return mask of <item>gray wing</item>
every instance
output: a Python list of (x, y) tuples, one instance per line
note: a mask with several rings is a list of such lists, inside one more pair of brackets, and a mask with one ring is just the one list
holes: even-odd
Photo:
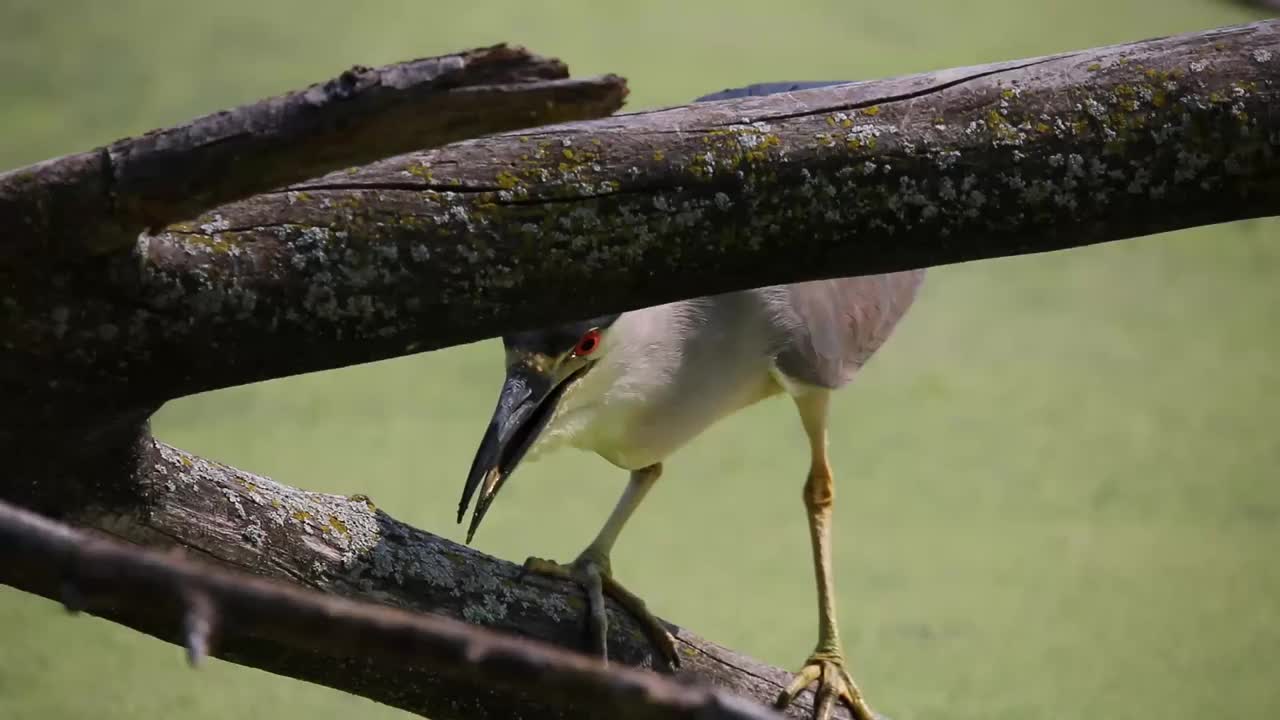
[(723, 90), (696, 98), (694, 102), (714, 101), (771, 95), (771, 94), (847, 84), (854, 81), (787, 81), (783, 82), (772, 82), (758, 83), (742, 87)]
[[(914, 299), (924, 276), (924, 270), (821, 281), (762, 288), (758, 291), (769, 309), (770, 321), (778, 333), (779, 347), (775, 362), (779, 370), (790, 378), (819, 387), (837, 388), (849, 382), (855, 373), (884, 342)], [(714, 101), (758, 96), (845, 84), (853, 81), (787, 81), (759, 83), (700, 96), (695, 102)]]
[(904, 272), (783, 285), (767, 289), (766, 301), (770, 306), (776, 329), (780, 331), (780, 347), (775, 361), (778, 369), (786, 376), (804, 383), (832, 389), (845, 385), (885, 341), (914, 300), (924, 277), (924, 269)]

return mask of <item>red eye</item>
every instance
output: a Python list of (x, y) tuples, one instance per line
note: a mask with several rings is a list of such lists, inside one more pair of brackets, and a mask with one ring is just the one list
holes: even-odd
[(579, 340), (574, 350), (575, 356), (584, 356), (589, 355), (595, 351), (599, 346), (600, 342), (600, 332), (596, 329), (592, 329), (585, 333)]

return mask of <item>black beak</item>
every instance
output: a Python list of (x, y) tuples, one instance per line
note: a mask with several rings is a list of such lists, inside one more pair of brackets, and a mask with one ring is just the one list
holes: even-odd
[(473, 461), (463, 492), (458, 511), (457, 521), (461, 523), (476, 489), (482, 487), (468, 531), (466, 542), (470, 543), (480, 523), (497, 493), (551, 418), (564, 389), (587, 368), (582, 368), (556, 386), (550, 377), (523, 364), (509, 367), (495, 411)]

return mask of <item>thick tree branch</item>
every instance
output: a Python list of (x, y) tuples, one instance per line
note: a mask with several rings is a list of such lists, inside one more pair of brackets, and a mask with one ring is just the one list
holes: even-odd
[(216, 205), (387, 156), (514, 128), (608, 115), (620, 107), (627, 91), (623, 79), (613, 76), (588, 80), (568, 80), (568, 68), (562, 62), (503, 45), (376, 68), (355, 67), (327, 82), (90, 151), (0, 175), (0, 227), (7, 229), (0, 247), (0, 262), (70, 257), (121, 250), (130, 246), (142, 230), (188, 219)]
[[(340, 597), (194, 562), (182, 557), (91, 536), (0, 502), (0, 581), (66, 603), (70, 609), (85, 610), (186, 647), (193, 663), (225, 643), (232, 658), (246, 646), (274, 645), (340, 666), (342, 661), (358, 657), (364, 666), (395, 673), (399, 682), (417, 675), (492, 689), (513, 696), (535, 696), (538, 703), (590, 708), (594, 715), (625, 720), (695, 718), (702, 720), (766, 720), (782, 716), (719, 691), (692, 687), (650, 673), (624, 668), (609, 669), (589, 657), (482, 629), (463, 622)], [(436, 699), (432, 717), (443, 718), (458, 714)], [(488, 717), (530, 717), (530, 707), (517, 705), (506, 715)]]
[[(395, 521), (365, 497), (350, 498), (304, 491), (194, 456), (148, 438), (142, 438), (129, 488), (136, 496), (129, 502), (118, 492), (112, 499), (69, 510), (64, 519), (128, 541), (161, 547), (174, 546), (224, 566), (289, 581), (332, 594), (426, 612), (498, 631), (579, 650), (585, 647), (582, 591), (571, 584), (539, 577), (519, 579), (519, 567)], [(399, 645), (386, 636), (354, 640), (335, 627), (315, 634), (302, 625), (275, 622), (278, 605), (251, 611), (238, 599), (235, 605), (251, 616), (222, 615), (214, 654), (227, 660), (334, 687), (440, 720), (488, 718), (599, 718), (599, 705), (594, 697), (543, 697), (533, 685), (493, 687), (485, 675), (448, 673), (428, 655), (407, 666), (403, 653), (417, 652), (412, 636)], [(764, 665), (671, 625), (683, 661), (679, 677), (704, 685), (709, 683), (762, 705), (770, 703), (790, 677), (784, 670)], [(81, 578), (81, 595), (91, 596), (97, 583), (110, 581), (111, 566), (84, 562), (71, 569), (28, 556), (0, 531), (0, 582), (56, 599), (60, 572), (73, 572)], [(156, 602), (132, 603), (127, 596), (112, 595), (100, 615), (172, 642), (182, 608), (171, 603), (158, 613)], [(610, 655), (622, 664), (651, 668), (657, 662), (642, 629), (627, 613), (609, 601)], [(809, 690), (786, 715), (801, 719), (812, 702)], [(142, 585), (135, 592), (153, 592)]]
[(1070, 247), (1280, 212), (1280, 20), (1140, 43), (788, 94), (633, 114), (476, 140), (392, 159), (224, 207), (140, 243), (134, 256), (66, 277), (60, 286), (15, 276), (0, 311), (10, 341), (0, 376), (20, 397), (33, 377), (56, 374), (60, 392), (94, 395), (99, 403), (164, 399), (218, 387), (385, 358), (484, 338), (509, 329), (770, 283), (875, 272)]

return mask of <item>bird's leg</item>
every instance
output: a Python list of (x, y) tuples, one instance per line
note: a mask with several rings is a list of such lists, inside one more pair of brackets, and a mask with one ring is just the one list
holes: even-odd
[(674, 640), (663, 624), (649, 612), (644, 602), (612, 578), (609, 554), (624, 525), (661, 474), (661, 463), (632, 472), (627, 488), (597, 536), (572, 564), (566, 566), (549, 560), (533, 557), (526, 559), (524, 571), (572, 580), (584, 588), (588, 601), (588, 621), (593, 650), (607, 662), (607, 620), (604, 597), (609, 596), (619, 603), (641, 623), (662, 657), (672, 669), (679, 666)]
[(834, 496), (834, 483), (827, 455), (827, 422), (828, 392), (816, 392), (795, 398), (811, 447), (811, 464), (803, 495), (808, 517), (817, 587), (819, 611), (818, 643), (803, 668), (777, 698), (776, 707), (783, 708), (811, 683), (818, 682), (813, 711), (814, 720), (828, 720), (838, 699), (843, 701), (857, 720), (875, 720), (874, 716), (848, 671), (839, 636), (835, 605), (831, 558), (830, 529)]

